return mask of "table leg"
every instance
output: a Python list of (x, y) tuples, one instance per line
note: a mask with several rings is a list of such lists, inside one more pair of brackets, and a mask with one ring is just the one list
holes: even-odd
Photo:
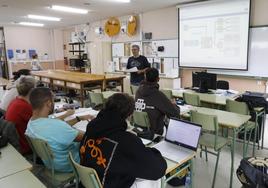
[(193, 179), (194, 175), (193, 172), (194, 174), (193, 167), (193, 161), (191, 160), (189, 161), (190, 165), (190, 177), (191, 181), (190, 188), (193, 188), (194, 186), (194, 184)]
[[(256, 111), (255, 115), (256, 113), (255, 124), (254, 136), (253, 147), (253, 154), (252, 154), (254, 158), (255, 154), (255, 149), (257, 138), (258, 127), (257, 129), (258, 125), (258, 121), (259, 115)], [(251, 139), (250, 137), (249, 139)]]
[(124, 83), (122, 78), (120, 82), (121, 84), (121, 92), (124, 92)]
[(263, 114), (262, 128), (262, 132), (261, 135), (262, 133), (262, 137), (261, 140), (262, 138), (261, 149), (263, 149), (264, 141), (264, 135), (265, 129), (266, 115), (265, 108)]
[(106, 89), (106, 81), (105, 78), (102, 82), (102, 89), (100, 90), (105, 91)]
[(165, 188), (165, 177), (164, 175), (161, 179), (161, 188)]
[(233, 180), (233, 175), (234, 161), (234, 153), (235, 149), (236, 135), (237, 134), (236, 129), (233, 129), (233, 138), (231, 146), (231, 170), (230, 179), (230, 183), (229, 187), (232, 188)]
[[(245, 128), (244, 127), (244, 132), (243, 145), (243, 158), (245, 158), (247, 153), (246, 145), (247, 139), (247, 133)], [(250, 139), (250, 138), (249, 137), (249, 139)]]
[(84, 97), (85, 99), (84, 94), (85, 96), (84, 91), (85, 93), (84, 89), (84, 85), (82, 83), (80, 86), (80, 89), (81, 87), (80, 94), (81, 106), (84, 107)]

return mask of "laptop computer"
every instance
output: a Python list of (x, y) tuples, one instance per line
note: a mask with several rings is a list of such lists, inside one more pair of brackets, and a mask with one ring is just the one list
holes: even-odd
[(178, 162), (185, 159), (197, 151), (199, 139), (201, 132), (202, 126), (194, 123), (181, 120), (173, 118), (171, 118), (169, 122), (169, 123), (166, 135), (164, 141), (162, 141), (155, 145), (153, 147), (159, 150), (164, 157), (168, 159), (173, 161)]

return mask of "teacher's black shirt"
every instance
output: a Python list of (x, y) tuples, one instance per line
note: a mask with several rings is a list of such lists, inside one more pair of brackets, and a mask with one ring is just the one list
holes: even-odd
[[(146, 68), (150, 67), (150, 65), (146, 57), (141, 55), (136, 58), (133, 56), (128, 59), (127, 68), (128, 69), (135, 67), (137, 67), (138, 70), (142, 70)], [(130, 80), (131, 84), (137, 85), (141, 84), (139, 83), (144, 80), (144, 74), (139, 74), (136, 72), (132, 72), (134, 73), (130, 73)]]

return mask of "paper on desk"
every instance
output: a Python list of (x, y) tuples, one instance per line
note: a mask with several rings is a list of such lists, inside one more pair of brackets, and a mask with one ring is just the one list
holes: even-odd
[(228, 92), (234, 94), (239, 94), (239, 92), (234, 90), (229, 89)]
[(86, 128), (87, 128), (88, 121), (80, 121), (78, 122), (74, 125), (73, 126), (74, 128), (82, 132), (86, 132)]
[(153, 141), (150, 140), (141, 138), (142, 141), (144, 145), (147, 145), (151, 143)]
[[(74, 114), (65, 118), (64, 121), (68, 121), (76, 118), (76, 116), (81, 116), (88, 115), (97, 116), (97, 115), (99, 111), (94, 110), (91, 108), (78, 108), (80, 109), (76, 109)], [(65, 114), (66, 113), (65, 111), (63, 112), (53, 114), (53, 117), (56, 118), (57, 118)]]
[(77, 117), (75, 116), (80, 116), (91, 115), (96, 117), (99, 111), (94, 110), (91, 108), (80, 108), (76, 110), (75, 109), (75, 114), (72, 115), (64, 119), (64, 121), (68, 121), (73, 119)]
[(133, 73), (134, 72), (138, 72), (138, 71), (137, 67), (132, 67), (134, 68), (126, 69), (125, 72)]
[(180, 109), (180, 114), (184, 114), (189, 112), (191, 109), (191, 105), (177, 105)]

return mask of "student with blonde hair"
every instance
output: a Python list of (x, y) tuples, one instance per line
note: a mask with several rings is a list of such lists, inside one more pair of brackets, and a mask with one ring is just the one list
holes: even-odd
[(18, 95), (9, 105), (6, 112), (5, 117), (6, 120), (14, 123), (19, 136), (20, 147), (20, 151), (22, 154), (26, 154), (31, 152), (31, 150), (25, 137), (24, 133), (27, 127), (28, 122), (32, 115), (32, 108), (29, 101), (29, 95), (31, 91), (35, 86), (36, 83), (34, 78), (31, 76), (21, 76), (17, 81), (16, 86), (17, 92), (18, 90)]

